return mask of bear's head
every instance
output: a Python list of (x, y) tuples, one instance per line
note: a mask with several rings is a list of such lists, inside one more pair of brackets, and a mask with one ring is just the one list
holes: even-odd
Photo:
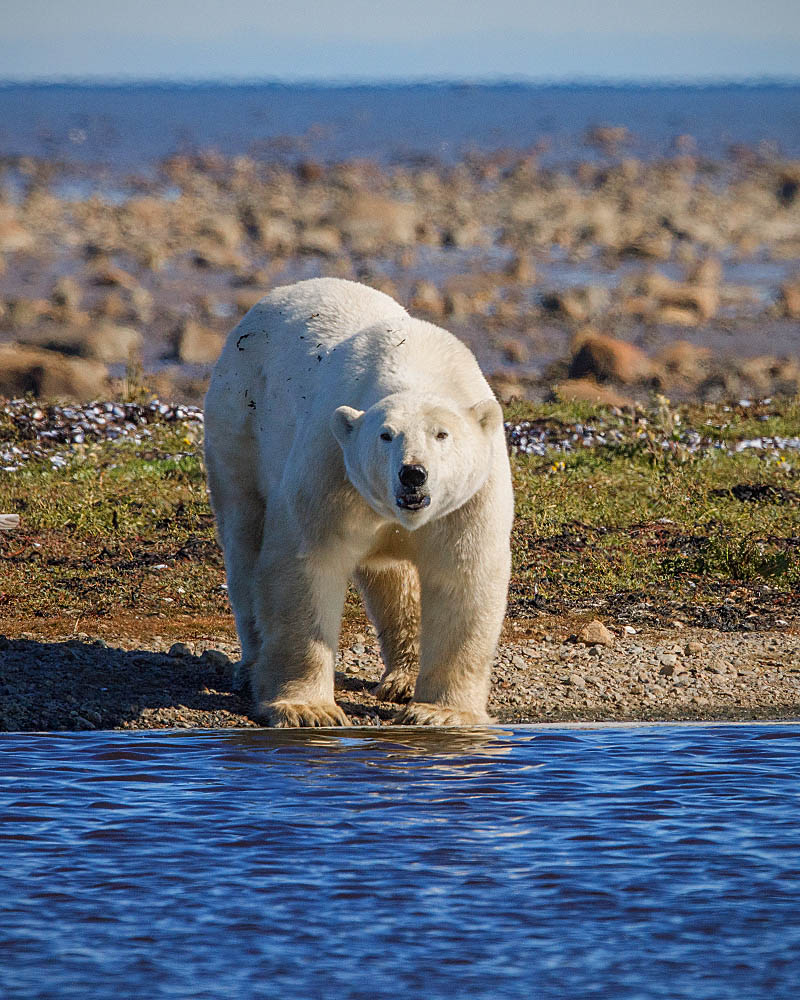
[(471, 407), (461, 409), (451, 401), (431, 399), (421, 401), (417, 393), (405, 392), (385, 397), (364, 412), (345, 405), (338, 407), (332, 415), (332, 430), (342, 450), (348, 478), (372, 509), (382, 516), (395, 521), (412, 530), (433, 519), (441, 517), (459, 508), (477, 492), (487, 480), (492, 463), (492, 449), (498, 446), (498, 430), (502, 428), (502, 410), (495, 399), (488, 398)]

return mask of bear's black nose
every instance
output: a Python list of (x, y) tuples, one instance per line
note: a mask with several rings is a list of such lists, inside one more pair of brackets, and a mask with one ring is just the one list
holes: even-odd
[(414, 464), (412, 465), (402, 465), (399, 471), (399, 478), (402, 485), (407, 488), (412, 489), (417, 489), (423, 485), (427, 479), (427, 471), (423, 466)]

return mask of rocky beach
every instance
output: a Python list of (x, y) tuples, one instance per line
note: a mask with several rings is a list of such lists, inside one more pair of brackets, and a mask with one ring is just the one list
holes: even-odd
[[(203, 483), (201, 398), (227, 330), (271, 287), (306, 277), (329, 274), (366, 282), (393, 295), (415, 314), (447, 327), (468, 343), (507, 410), (507, 439), (514, 461), (518, 509), (509, 615), (495, 666), (490, 709), (501, 722), (631, 719), (796, 718), (800, 713), (800, 623), (797, 568), (800, 428), (800, 161), (767, 146), (730, 145), (712, 158), (690, 134), (676, 134), (664, 155), (638, 156), (636, 138), (626, 126), (598, 125), (584, 131), (578, 156), (556, 165), (543, 143), (524, 149), (478, 149), (452, 157), (315, 159), (299, 141), (289, 155), (190, 150), (130, 170), (28, 154), (0, 157), (0, 440), (0, 511), (19, 515), (20, 523), (0, 534), (0, 727), (6, 730), (250, 726), (247, 698), (235, 682), (236, 641)], [(375, 636), (351, 599), (340, 649), (336, 696), (355, 724), (387, 724), (397, 709), (370, 694), (381, 673)]]
[(501, 398), (546, 399), (555, 393), (621, 405), (657, 389), (671, 398), (710, 400), (797, 393), (800, 382), (796, 336), (800, 319), (800, 162), (740, 149), (721, 162), (702, 159), (685, 136), (682, 151), (668, 158), (648, 162), (625, 156), (625, 129), (597, 129), (585, 140), (605, 154), (561, 170), (540, 166), (535, 153), (476, 153), (457, 163), (396, 166), (365, 162), (279, 164), (212, 153), (167, 158), (149, 176), (108, 175), (28, 157), (5, 159), (0, 184), (0, 393), (88, 399), (108, 396), (115, 381), (133, 366), (161, 398), (197, 403), (227, 329), (272, 286), (322, 274), (358, 279), (391, 293), (417, 314), (448, 326), (471, 346)]

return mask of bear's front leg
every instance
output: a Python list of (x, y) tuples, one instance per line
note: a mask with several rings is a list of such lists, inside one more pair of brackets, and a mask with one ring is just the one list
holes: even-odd
[(510, 569), (510, 553), (501, 543), (493, 549), (476, 544), (446, 549), (430, 549), (421, 561), (421, 619), (420, 670), (412, 701), (399, 712), (394, 721), (399, 724), (450, 726), (482, 725), (493, 721), (487, 711), (491, 667), (504, 618)]
[(255, 700), (254, 717), (266, 725), (283, 728), (349, 725), (349, 719), (334, 701), (334, 664), (348, 577), (334, 560), (271, 552), (264, 548), (254, 589), (257, 623), (263, 639), (259, 655), (253, 667), (251, 684)]

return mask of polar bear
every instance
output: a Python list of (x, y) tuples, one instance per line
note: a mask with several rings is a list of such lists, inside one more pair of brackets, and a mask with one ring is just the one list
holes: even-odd
[(281, 727), (347, 725), (349, 720), (334, 700), (334, 666), (348, 581), (355, 581), (379, 637), (385, 672), (375, 693), (383, 699), (407, 703), (394, 720), (403, 724), (472, 725), (490, 721), (486, 711), (491, 664), (504, 617), (509, 576), (513, 496), (501, 409), (469, 349), (447, 331), (412, 317), (388, 295), (355, 282), (322, 277), (276, 288), (249, 311), (230, 335), (213, 372), (205, 403), (205, 454), (210, 494), (226, 565), (228, 589), (259, 721)]

